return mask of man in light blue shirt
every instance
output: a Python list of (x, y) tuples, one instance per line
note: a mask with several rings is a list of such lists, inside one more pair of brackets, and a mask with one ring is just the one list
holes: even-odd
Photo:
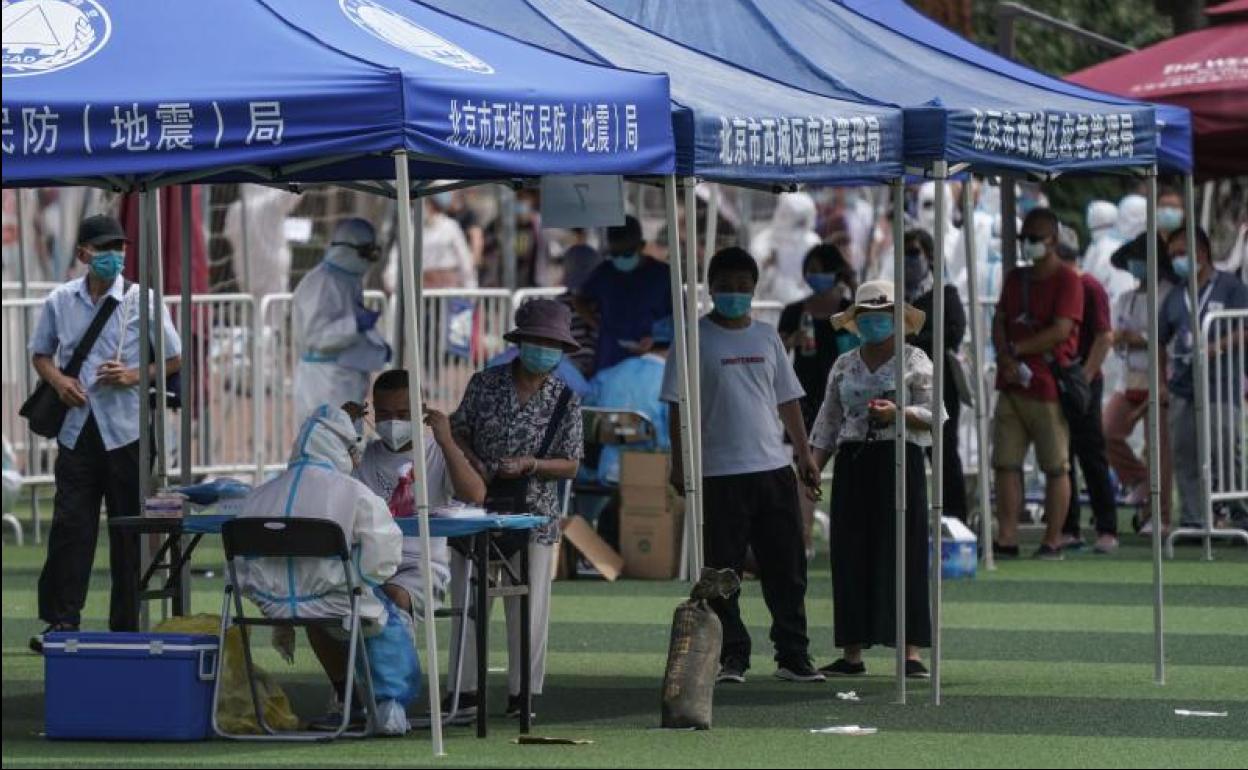
[[(95, 553), (101, 501), (105, 503), (109, 518), (140, 514), (139, 464), (140, 410), (140, 291), (122, 278), (127, 238), (116, 219), (103, 215), (86, 218), (80, 226), (74, 258), (89, 268), (87, 275), (61, 285), (48, 296), (29, 344), (33, 365), (42, 380), (50, 384), (69, 409), (58, 439), (58, 453), (54, 470), (56, 492), (46, 560), (38, 585), (40, 617), (49, 625), (47, 631), (78, 630)], [(137, 582), (138, 575), (124, 572), (123, 564), (137, 569), (137, 554), (127, 553), (132, 546), (121, 539), (110, 540), (110, 563), (113, 587), (109, 621), (111, 630), (137, 630), (138, 606), (128, 606), (121, 589), (127, 581)], [(67, 377), (62, 371), (108, 296), (118, 302), (87, 355), (77, 377)], [(166, 308), (159, 310), (164, 329), (167, 374), (177, 373), (181, 364), (179, 335)], [(31, 639), (32, 649), (42, 651), (42, 633)], [(156, 319), (157, 308), (152, 304), (149, 318)], [(150, 366), (151, 377), (156, 378), (156, 364)]]

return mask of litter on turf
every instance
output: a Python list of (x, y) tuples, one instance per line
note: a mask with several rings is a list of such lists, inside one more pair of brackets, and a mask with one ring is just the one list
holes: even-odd
[(1174, 709), (1175, 716), (1186, 717), (1228, 717), (1228, 712), (1222, 712), (1204, 711), (1181, 709)]
[(879, 729), (872, 727), (864, 727), (857, 725), (838, 725), (809, 730), (811, 734), (858, 736), (872, 735), (877, 733)]

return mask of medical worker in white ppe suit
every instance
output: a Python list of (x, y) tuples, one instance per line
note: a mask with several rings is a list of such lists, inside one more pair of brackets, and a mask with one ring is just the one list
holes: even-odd
[(364, 308), (363, 276), (378, 260), (380, 251), (373, 226), (364, 219), (352, 218), (341, 221), (335, 229), (323, 261), (302, 279), (293, 295), (292, 323), (297, 360), (294, 377), (295, 417), (299, 424), (321, 404), (340, 405), (353, 402), (363, 403), (367, 396), (371, 373), (382, 369), (391, 357), (391, 349), (375, 328), (381, 313)]
[[(387, 606), (367, 587), (382, 584), (396, 572), (402, 557), (402, 535), (385, 502), (351, 475), (359, 462), (365, 445), (349, 417), (340, 407), (320, 405), (302, 425), (285, 472), (252, 491), (244, 501), (239, 517), (293, 517), (331, 520), (339, 524), (353, 553), (354, 583), (366, 587), (359, 604), (365, 637), (379, 632), (387, 617)], [(274, 618), (350, 616), (350, 595), (341, 563), (333, 559), (266, 558), (236, 561), (240, 592), (258, 606), (265, 616)], [(340, 635), (319, 628), (308, 628), (309, 638), (341, 701), (346, 675), (345, 629)], [(293, 628), (274, 633), (274, 645), (290, 660), (294, 650)]]

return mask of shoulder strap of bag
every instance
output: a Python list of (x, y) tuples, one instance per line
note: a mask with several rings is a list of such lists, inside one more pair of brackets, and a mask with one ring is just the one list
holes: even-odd
[(554, 439), (567, 411), (573, 392), (571, 387), (565, 384), (558, 399), (550, 420), (547, 426), (539, 449), (536, 455), (536, 459), (544, 459), (549, 451)]
[(108, 295), (97, 311), (88, 329), (75, 348), (70, 360), (63, 371), (68, 377), (76, 377), (79, 372), (86, 357), (95, 344), (104, 326), (111, 317), (119, 304), (115, 297)]

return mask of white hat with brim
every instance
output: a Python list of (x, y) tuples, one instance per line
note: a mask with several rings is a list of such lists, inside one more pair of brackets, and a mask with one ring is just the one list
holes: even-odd
[[(843, 329), (855, 334), (859, 334), (856, 319), (860, 313), (892, 311), (894, 306), (894, 286), (892, 282), (882, 280), (865, 282), (856, 290), (855, 305), (831, 318), (834, 329)], [(905, 303), (904, 308), (906, 336), (913, 335), (922, 329), (925, 319), (925, 313)]]

